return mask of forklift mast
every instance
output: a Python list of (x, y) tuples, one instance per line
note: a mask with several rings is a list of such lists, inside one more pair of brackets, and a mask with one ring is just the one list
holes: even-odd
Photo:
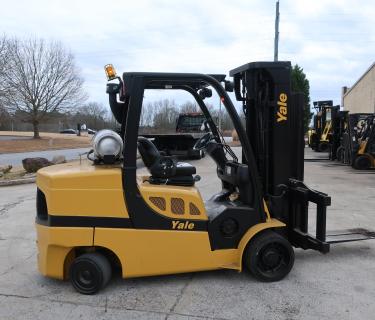
[[(291, 62), (253, 62), (232, 70), (230, 74), (234, 79), (234, 87), (236, 99), (242, 102), (246, 121), (246, 131), (256, 159), (260, 183), (263, 190), (263, 197), (267, 203), (272, 216), (281, 220), (287, 225), (286, 236), (293, 245), (305, 249), (313, 249), (323, 252), (329, 252), (329, 244), (326, 240), (326, 208), (330, 205), (331, 199), (327, 194), (309, 188), (303, 183), (304, 173), (304, 137), (303, 120), (304, 98), (302, 93), (296, 93), (291, 90)], [(308, 229), (309, 202), (316, 203), (316, 235), (309, 234)]]
[[(326, 194), (308, 187), (303, 183), (304, 169), (304, 142), (303, 119), (304, 101), (302, 93), (294, 93), (291, 89), (291, 62), (253, 62), (232, 70), (230, 74), (234, 79), (234, 87), (236, 99), (242, 102), (246, 121), (246, 132), (255, 157), (259, 178), (263, 191), (263, 197), (269, 208), (271, 216), (283, 221), (287, 226), (285, 235), (293, 246), (305, 249), (314, 249), (326, 254), (330, 250), (330, 244), (371, 239), (375, 238), (375, 234), (364, 229), (354, 229), (326, 234), (326, 218), (327, 208), (331, 203), (331, 198)], [(326, 122), (331, 120), (326, 111), (336, 112), (340, 108), (332, 106), (332, 101), (320, 101), (316, 105), (322, 112)], [(315, 220), (315, 234), (309, 234), (309, 203), (314, 203), (316, 207)]]
[(314, 127), (314, 128), (319, 140), (320, 140), (326, 126), (326, 122), (330, 120), (331, 120), (332, 116), (331, 111), (333, 107), (333, 101), (331, 100), (323, 100), (319, 101), (314, 101), (313, 104), (317, 112), (313, 119)]
[(342, 143), (344, 133), (348, 126), (348, 116), (349, 112), (347, 111), (340, 111), (340, 106), (338, 105), (333, 107), (332, 108), (332, 136), (330, 140), (330, 160), (334, 160), (337, 159), (337, 151), (340, 146)]
[(263, 195), (276, 195), (279, 191), (280, 185), (287, 185), (290, 178), (303, 180), (304, 172), (304, 143), (303, 120), (303, 94), (291, 92), (291, 62), (256, 62), (244, 65), (231, 71), (230, 75), (234, 77), (234, 83), (236, 99), (242, 101), (246, 122), (246, 131), (255, 156), (263, 189)]

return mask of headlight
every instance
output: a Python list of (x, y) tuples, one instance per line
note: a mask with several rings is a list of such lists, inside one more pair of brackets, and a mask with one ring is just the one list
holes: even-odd
[(101, 130), (96, 133), (92, 139), (92, 143), (94, 151), (94, 154), (97, 159), (102, 160), (106, 163), (113, 163), (117, 160), (121, 158), (122, 154), (123, 146), (123, 142), (120, 136), (115, 131), (104, 129), (106, 130)]

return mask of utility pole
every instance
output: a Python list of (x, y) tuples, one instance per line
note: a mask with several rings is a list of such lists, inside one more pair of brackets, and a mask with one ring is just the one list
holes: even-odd
[(276, 9), (275, 26), (275, 31), (274, 48), (274, 61), (278, 61), (278, 51), (279, 33), (279, 0), (277, 0), (276, 3)]

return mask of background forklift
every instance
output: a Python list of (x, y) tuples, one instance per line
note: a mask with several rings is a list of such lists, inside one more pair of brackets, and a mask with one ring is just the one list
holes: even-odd
[(375, 141), (374, 122), (374, 114), (364, 113), (356, 113), (352, 114), (348, 114), (346, 122), (347, 124), (343, 133), (340, 145), (336, 152), (337, 160), (343, 163), (348, 164), (357, 169), (369, 169), (374, 167), (374, 145)]
[[(37, 171), (37, 216), (36, 220), (39, 270), (44, 275), (61, 279), (69, 279), (80, 293), (92, 294), (104, 287), (110, 279), (113, 265), (120, 267), (123, 278), (219, 269), (248, 270), (258, 279), (264, 281), (276, 281), (285, 277), (292, 268), (294, 261), (293, 247), (328, 252), (332, 243), (362, 240), (374, 238), (375, 234), (365, 230), (347, 231), (330, 235), (326, 233), (326, 209), (332, 201), (328, 195), (308, 188), (304, 183), (303, 95), (291, 92), (291, 62), (253, 62), (230, 71), (234, 83), (225, 80), (225, 75), (212, 75), (192, 73), (165, 73), (125, 72), (122, 78), (117, 77), (112, 66), (106, 66), (108, 80), (118, 80), (107, 85), (110, 106), (115, 118), (121, 125), (121, 136), (109, 130), (97, 133), (93, 142), (94, 149), (90, 156), (93, 163), (88, 161), (51, 166)], [(210, 131), (196, 142), (194, 149), (205, 149), (217, 166), (217, 175), (223, 189), (204, 203), (196, 186), (195, 167), (159, 153), (150, 140), (138, 136), (139, 123), (145, 89), (165, 89), (186, 90), (192, 94), (207, 120)], [(233, 122), (242, 146), (242, 160), (238, 159), (232, 149), (226, 144), (214, 122), (203, 99), (211, 89), (216, 91)], [(316, 204), (316, 231), (314, 235), (308, 232), (309, 201)], [(245, 128), (226, 90), (234, 90), (237, 101), (241, 102), (246, 118)], [(137, 148), (150, 174), (137, 177)]]
[(320, 152), (328, 152), (332, 141), (332, 117), (333, 113), (337, 113), (339, 110), (339, 106), (333, 106), (333, 100), (328, 100), (326, 101), (314, 101), (313, 103), (316, 113), (313, 118), (313, 127), (309, 134), (309, 138), (308, 143), (311, 148), (315, 151)]
[(349, 111), (339, 111), (339, 107), (332, 109), (332, 133), (330, 141), (330, 145), (329, 152), (330, 152), (329, 159), (332, 160), (337, 160), (342, 157), (342, 149), (340, 148), (342, 145), (344, 137), (344, 133), (347, 131), (349, 118)]
[(366, 117), (363, 121), (360, 129), (358, 133), (358, 138), (356, 146), (352, 149), (352, 166), (357, 169), (361, 170), (365, 170), (375, 168), (375, 113)]

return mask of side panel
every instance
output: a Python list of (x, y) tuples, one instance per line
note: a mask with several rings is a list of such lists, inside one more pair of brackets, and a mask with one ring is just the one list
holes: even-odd
[(72, 248), (82, 246), (92, 246), (93, 242), (94, 228), (73, 228), (47, 227), (36, 223), (38, 254), (38, 267), (41, 274), (50, 277), (60, 279), (64, 279), (64, 266), (65, 258)]
[(106, 217), (129, 218), (129, 216), (125, 206), (122, 189), (113, 190), (99, 189), (95, 190), (89, 189), (76, 189), (71, 190), (67, 189), (50, 189), (46, 192), (45, 192), (49, 213), (51, 215), (77, 216), (98, 217)]
[(94, 166), (86, 161), (51, 166), (43, 168), (37, 172), (37, 182), (38, 188), (44, 192), (47, 201), (48, 213), (52, 215), (77, 216), (94, 217), (106, 217), (129, 218), (129, 216), (124, 201), (122, 183), (122, 173), (121, 168), (108, 166)]
[(211, 251), (210, 243), (207, 232), (191, 231), (177, 231), (126, 229), (95, 228), (95, 234), (94, 245), (104, 247), (113, 251), (119, 258), (123, 267), (123, 277), (134, 277), (189, 272), (224, 268), (239, 269), (238, 260), (238, 249), (232, 249)]
[[(139, 189), (143, 199), (147, 204), (151, 208), (157, 213), (172, 219), (206, 220), (208, 219), (206, 213), (205, 206), (199, 191), (196, 187), (186, 187), (166, 185), (153, 185), (146, 181), (139, 183)], [(158, 201), (162, 201), (158, 205)]]

